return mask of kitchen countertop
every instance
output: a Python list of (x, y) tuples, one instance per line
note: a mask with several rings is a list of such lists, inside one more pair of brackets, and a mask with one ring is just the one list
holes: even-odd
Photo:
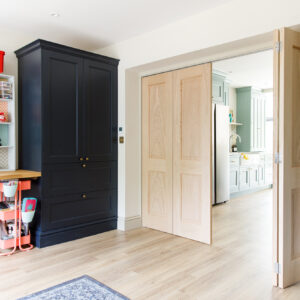
[(32, 171), (28, 170), (22, 170), (18, 169), (20, 170), (10, 171), (0, 171), (0, 180), (6, 180), (19, 179), (23, 179), (36, 178), (41, 177), (41, 172)]
[(241, 155), (242, 153), (247, 154), (262, 154), (266, 152), (262, 151), (255, 151), (253, 152), (229, 152), (229, 155)]

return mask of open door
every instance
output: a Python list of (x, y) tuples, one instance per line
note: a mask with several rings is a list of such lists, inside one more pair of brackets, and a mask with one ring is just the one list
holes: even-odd
[(210, 63), (174, 71), (173, 138), (173, 230), (174, 234), (209, 244), (211, 243), (211, 239), (212, 183), (212, 80), (212, 67)]
[(280, 42), (277, 46), (275, 52), (279, 53), (279, 65), (278, 69), (279, 91), (279, 156), (279, 160), (278, 203), (278, 252), (279, 268), (278, 283), (279, 287), (284, 288), (293, 284), (300, 280), (300, 33), (285, 28), (280, 30), (279, 35)]

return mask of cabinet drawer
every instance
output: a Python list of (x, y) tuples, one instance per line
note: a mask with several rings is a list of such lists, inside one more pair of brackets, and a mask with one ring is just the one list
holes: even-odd
[(86, 167), (79, 163), (64, 165), (59, 164), (46, 166), (44, 167), (42, 180), (44, 188), (43, 193), (43, 197), (51, 197), (61, 195), (74, 194), (84, 192), (101, 190), (106, 189), (112, 189), (117, 188), (117, 161), (108, 161), (110, 162), (85, 163)]
[(117, 214), (117, 190), (104, 190), (103, 191), (83, 193), (87, 196), (83, 199), (83, 194), (79, 194), (66, 196), (60, 196), (53, 198), (44, 199), (45, 204), (43, 213), (45, 217), (43, 221), (43, 229), (49, 230), (50, 229), (63, 228), (66, 226), (71, 226), (108, 218), (115, 217)]

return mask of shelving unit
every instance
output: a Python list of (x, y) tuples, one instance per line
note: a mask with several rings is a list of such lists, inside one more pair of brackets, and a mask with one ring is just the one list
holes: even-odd
[(0, 171), (8, 171), (16, 169), (16, 142), (15, 109), (15, 85), (14, 76), (0, 74), (0, 113), (4, 113), (6, 121), (4, 122), (0, 122)]

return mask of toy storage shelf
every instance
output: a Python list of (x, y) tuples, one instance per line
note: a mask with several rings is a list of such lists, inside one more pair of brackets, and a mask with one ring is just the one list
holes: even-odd
[[(0, 249), (5, 250), (7, 249), (14, 248), (15, 243), (15, 239), (3, 240), (0, 239)], [(26, 235), (28, 236), (22, 236), (21, 239), (21, 245), (26, 245), (30, 244), (30, 235)], [(19, 245), (19, 238), (17, 238), (16, 241), (16, 245)]]
[[(20, 182), (19, 180), (17, 190), (15, 196), (15, 209), (10, 210), (6, 210), (0, 211), (0, 220), (3, 221), (11, 220), (15, 220), (15, 228), (21, 226), (16, 224), (22, 224), (21, 201), (21, 192), (25, 190), (31, 190), (31, 180), (25, 180)], [(30, 243), (31, 238), (29, 234), (25, 236), (21, 236), (21, 229), (17, 229), (15, 233), (15, 237), (10, 239), (4, 240), (0, 239), (0, 250), (6, 250), (12, 248), (11, 252), (4, 253), (0, 253), (0, 256), (5, 256), (13, 254), (18, 247), (22, 251), (27, 251), (33, 248), (33, 247)], [(4, 183), (0, 182), (0, 201), (3, 201), (4, 197), (4, 189), (3, 184)], [(23, 248), (22, 245), (28, 245), (27, 248)], [(39, 173), (37, 172), (30, 172), (33, 173)]]
[(16, 137), (15, 114), (15, 87), (14, 76), (0, 74), (0, 113), (5, 116), (5, 121), (0, 121), (0, 171), (16, 170)]

